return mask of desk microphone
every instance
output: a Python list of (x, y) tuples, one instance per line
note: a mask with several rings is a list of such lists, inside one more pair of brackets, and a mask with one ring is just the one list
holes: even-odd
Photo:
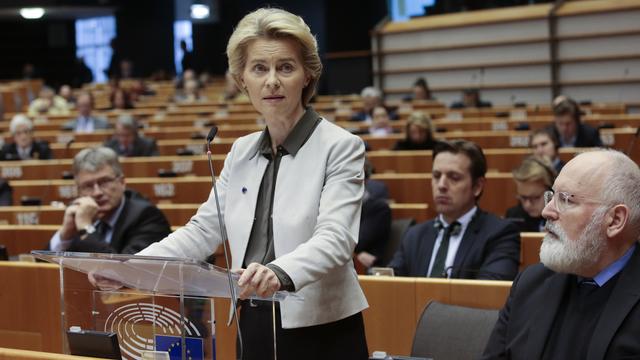
[(213, 164), (212, 160), (211, 143), (217, 133), (218, 127), (214, 125), (209, 132), (206, 139), (207, 153), (211, 178), (212, 182), (212, 187), (214, 191), (214, 197), (216, 205), (218, 220), (224, 253), (229, 287), (231, 296), (231, 300), (233, 307), (233, 314), (236, 320), (236, 324), (239, 343), (240, 354), (239, 359), (243, 359), (243, 347), (241, 331), (239, 325), (239, 317), (237, 305), (237, 296), (236, 291), (231, 274), (228, 245), (227, 247), (228, 236), (226, 229), (221, 213), (219, 200), (214, 172)]
[[(451, 275), (450, 277), (449, 272), (450, 270), (452, 274), (455, 271), (464, 272), (468, 272), (473, 273), (477, 275), (481, 273), (485, 275), (494, 276), (504, 278), (506, 277), (506, 274), (502, 273), (486, 271), (481, 269), (475, 268), (462, 267), (454, 266), (448, 266), (443, 270), (442, 277), (446, 279), (451, 279)], [(501, 280), (503, 279), (495, 279), (497, 278), (487, 279), (481, 280)], [(465, 278), (460, 278), (463, 279)]]

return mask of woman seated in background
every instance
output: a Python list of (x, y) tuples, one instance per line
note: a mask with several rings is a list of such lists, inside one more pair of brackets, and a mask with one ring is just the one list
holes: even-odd
[(406, 101), (419, 100), (425, 101), (428, 100), (436, 100), (432, 95), (431, 91), (426, 80), (421, 77), (416, 80), (413, 85), (412, 90), (412, 95), (409, 96), (403, 99)]
[(558, 150), (560, 147), (560, 143), (554, 132), (546, 127), (533, 132), (530, 139), (530, 145), (533, 150), (533, 155), (546, 158), (551, 162), (556, 172), (559, 173), (565, 163), (559, 158)]
[(10, 125), (10, 130), (14, 141), (3, 145), (0, 156), (1, 160), (19, 160), (42, 159), (52, 159), (52, 154), (47, 141), (42, 141), (34, 140), (33, 135), (33, 123), (28, 117), (22, 114), (17, 114), (12, 119)]
[(517, 193), (518, 205), (507, 210), (505, 217), (513, 220), (519, 227), (521, 232), (536, 232), (543, 231), (545, 222), (541, 214), (545, 205), (544, 200), (544, 193), (551, 188), (557, 174), (551, 163), (547, 159), (534, 156), (529, 156), (523, 160), (520, 166), (513, 171), (513, 177), (517, 187)]
[(372, 122), (368, 133), (373, 136), (386, 136), (395, 132), (391, 126), (391, 121), (389, 113), (387, 109), (383, 106), (376, 106), (373, 110)]
[(416, 111), (409, 116), (406, 127), (406, 139), (400, 140), (394, 145), (393, 150), (432, 150), (437, 141), (433, 137), (432, 123), (429, 116), (422, 112)]

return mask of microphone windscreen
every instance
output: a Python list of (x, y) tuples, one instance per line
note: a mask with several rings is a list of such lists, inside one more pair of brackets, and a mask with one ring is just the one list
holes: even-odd
[(212, 141), (217, 133), (218, 129), (217, 126), (214, 125), (209, 132), (207, 137), (207, 141), (210, 142)]

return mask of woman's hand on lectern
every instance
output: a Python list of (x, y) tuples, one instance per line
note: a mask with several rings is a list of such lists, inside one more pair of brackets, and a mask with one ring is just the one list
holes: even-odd
[(91, 284), (95, 287), (99, 289), (104, 291), (108, 291), (117, 290), (123, 287), (123, 284), (119, 281), (111, 279), (95, 273), (93, 270), (88, 273), (88, 279)]
[(278, 278), (274, 272), (266, 266), (256, 263), (251, 263), (247, 268), (238, 270), (237, 273), (241, 275), (238, 284), (241, 290), (239, 297), (241, 299), (245, 299), (255, 293), (257, 295), (263, 298), (268, 298), (272, 297), (274, 293), (280, 289), (281, 284)]

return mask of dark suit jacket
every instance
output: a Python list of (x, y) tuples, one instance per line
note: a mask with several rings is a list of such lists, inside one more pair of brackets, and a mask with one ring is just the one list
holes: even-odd
[(389, 199), (389, 194), (388, 189), (385, 183), (379, 180), (367, 179), (365, 182), (365, 188), (366, 190), (372, 198), (375, 198), (387, 200)]
[(389, 240), (391, 225), (391, 210), (385, 198), (376, 198), (369, 196), (363, 202), (361, 216), (358, 243), (355, 249), (355, 254), (365, 251), (377, 257), (377, 261), (374, 265), (380, 265), (379, 262), (384, 254), (385, 248)]
[[(451, 273), (451, 278), (506, 280), (511, 280), (517, 275), (520, 256), (520, 235), (517, 227), (512, 223), (478, 209), (476, 214), (465, 231), (455, 258)], [(388, 266), (394, 268), (395, 274), (402, 276), (425, 277), (427, 273), (438, 232), (434, 225), (434, 219), (411, 227), (405, 235), (399, 248)]]
[(118, 155), (125, 156), (135, 157), (142, 156), (159, 156), (159, 151), (157, 145), (154, 139), (147, 138), (138, 136), (134, 141), (132, 149), (129, 153), (125, 154), (121, 149), (119, 143), (116, 139), (111, 139), (106, 141), (104, 145), (114, 150)]
[[(570, 281), (577, 281), (576, 276), (556, 273), (540, 264), (536, 264), (524, 270), (513, 283), (510, 294), (496, 324), (482, 359), (540, 359), (542, 355), (557, 312)], [(640, 342), (638, 337), (640, 333), (640, 246), (638, 246), (620, 276), (595, 327), (591, 341), (584, 339), (584, 346), (588, 347), (586, 360), (607, 359), (640, 359)]]
[(519, 228), (519, 232), (540, 232), (540, 223), (544, 220), (542, 217), (536, 218), (531, 217), (523, 208), (520, 203), (517, 205), (508, 209), (506, 212), (505, 218), (515, 223)]
[(154, 205), (134, 192), (127, 190), (125, 193), (125, 204), (123, 209), (114, 226), (111, 243), (107, 244), (89, 235), (85, 240), (74, 239), (67, 251), (76, 252), (92, 252), (111, 253), (134, 254), (145, 248), (152, 243), (161, 240), (171, 232), (169, 223), (162, 212)]
[[(575, 147), (599, 147), (603, 146), (598, 130), (586, 124), (580, 123), (577, 129)], [(561, 137), (555, 126), (552, 125), (550, 128), (555, 134), (558, 139), (561, 139)]]
[[(45, 141), (34, 140), (32, 144), (32, 148), (30, 154), (32, 159), (39, 159), (44, 160), (52, 158), (52, 153), (47, 142)], [(1, 155), (2, 160), (21, 160), (18, 154), (17, 147), (15, 143), (7, 143), (2, 146)]]
[(0, 179), (0, 206), (11, 206), (12, 204), (12, 189), (8, 182), (4, 179)]

